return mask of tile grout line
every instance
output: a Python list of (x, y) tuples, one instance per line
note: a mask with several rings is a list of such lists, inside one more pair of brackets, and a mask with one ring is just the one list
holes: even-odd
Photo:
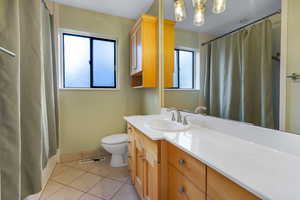
[(114, 193), (116, 194), (113, 194), (111, 198), (108, 200), (112, 200), (121, 190), (125, 185), (127, 183), (123, 183), (119, 189)]
[[(126, 179), (126, 181), (122, 181), (117, 179), (115, 179), (111, 177), (97, 174), (98, 173), (89, 172), (88, 173), (99, 176), (106, 178), (111, 180), (116, 181), (120, 183), (128, 182), (127, 181)], [(127, 180), (129, 177), (130, 176), (127, 176)]]
[[(83, 193), (88, 193), (84, 191), (74, 187), (70, 185), (64, 184), (66, 183), (61, 183), (55, 180), (52, 181), (55, 182), (64, 186), (65, 187), (70, 188)], [(93, 188), (96, 184), (99, 184), (97, 183), (102, 181), (103, 180), (99, 180), (94, 186), (93, 184)], [(89, 188), (88, 192), (90, 190)]]
[[(124, 184), (132, 185), (127, 183), (129, 177), (128, 176), (126, 181), (124, 181), (118, 180), (110, 177), (101, 175), (94, 173), (82, 170), (82, 171), (86, 172), (85, 173), (81, 175), (78, 177), (77, 177), (68, 184), (74, 183), (73, 182), (82, 176), (86, 174), (89, 174), (97, 176), (103, 179), (109, 179), (109, 180), (117, 182), (122, 184), (126, 183)], [(51, 176), (49, 180), (53, 181), (62, 185), (71, 187), (72, 188), (77, 189), (71, 186), (51, 178)], [(80, 189), (79, 191), (81, 191)]]
[[(70, 164), (78, 161), (71, 161), (73, 162), (69, 162), (58, 164), (54, 167), (57, 168), (57, 165), (62, 165), (62, 167), (67, 167), (85, 172), (83, 174), (77, 177), (68, 184), (62, 183), (52, 178), (53, 172), (49, 179), (46, 185), (44, 186), (48, 185), (49, 181), (52, 181), (63, 186), (67, 188), (73, 189), (79, 192), (83, 192), (82, 193), (78, 199), (79, 200), (85, 195), (87, 194), (99, 199), (100, 200), (104, 199), (103, 198), (93, 194), (89, 193), (97, 184), (105, 180), (106, 179), (120, 183), (121, 183), (120, 188), (117, 189), (109, 199), (113, 199), (121, 190), (123, 188), (127, 185), (132, 185), (128, 183), (128, 180), (129, 176), (126, 176), (126, 180), (122, 181), (108, 176), (108, 175), (103, 176), (96, 173), (91, 172), (92, 169), (98, 168), (98, 166), (91, 166), (91, 168), (85, 169), (79, 167), (75, 167), (74, 165)], [(71, 185), (74, 181), (79, 180), (77, 179), (87, 174), (94, 175), (101, 178), (102, 179), (98, 181), (86, 191), (83, 191), (79, 189), (72, 186)], [(50, 198), (50, 197), (54, 195), (58, 192), (64, 188), (60, 188), (44, 200), (46, 200)], [(63, 171), (57, 174), (58, 175), (59, 175), (63, 173)], [(103, 164), (101, 161), (99, 164)], [(106, 164), (108, 163), (104, 163), (104, 165)]]
[[(52, 181), (51, 177), (53, 176), (54, 172), (57, 167), (58, 164), (56, 163), (54, 168), (51, 173), (47, 181), (47, 182), (44, 187), (42, 191), (38, 200), (41, 200), (42, 196), (43, 195), (45, 191), (44, 191), (49, 183), (51, 181)], [(56, 193), (59, 189), (47, 198), (45, 200), (49, 199), (50, 197), (51, 196)]]
[[(101, 180), (100, 180), (89, 189), (86, 193), (87, 194), (89, 194), (90, 195), (98, 198), (99, 197), (93, 194), (89, 193), (98, 183), (103, 182), (103, 181), (105, 178), (103, 176)], [(102, 199), (104, 198), (100, 198), (101, 199)]]
[[(52, 193), (54, 194), (49, 195), (46, 199), (43, 200), (51, 199), (49, 198), (53, 196), (61, 190), (62, 190), (65, 188), (61, 188), (56, 191)], [(52, 180), (54, 182), (62, 185), (64, 186), (66, 186), (62, 184)]]
[[(90, 193), (89, 193), (98, 183), (102, 182), (106, 179), (108, 179), (112, 181), (119, 182), (105, 177), (104, 178), (96, 183), (93, 187), (88, 190), (88, 192), (85, 192), (90, 195), (101, 199), (106, 200), (106, 198), (100, 197), (94, 194)], [(119, 191), (123, 186), (125, 183), (122, 183), (119, 189), (113, 194), (111, 198), (107, 199), (110, 200), (114, 197), (115, 194), (119, 192)], [(121, 183), (120, 181), (119, 183)]]

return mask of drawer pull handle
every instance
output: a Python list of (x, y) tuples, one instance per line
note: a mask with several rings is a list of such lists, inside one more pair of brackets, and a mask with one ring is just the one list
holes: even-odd
[(181, 159), (177, 162), (179, 162), (179, 165), (184, 165), (185, 164), (185, 160), (183, 159)]
[(180, 193), (185, 193), (185, 188), (182, 186), (181, 186), (178, 191)]
[(128, 158), (132, 158), (132, 156), (130, 155), (128, 155)]

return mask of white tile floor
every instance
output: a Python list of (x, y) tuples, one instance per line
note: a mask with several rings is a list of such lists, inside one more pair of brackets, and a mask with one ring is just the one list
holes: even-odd
[(101, 162), (82, 164), (77, 161), (63, 164), (58, 164), (55, 169), (41, 196), (40, 200), (137, 200), (139, 199), (134, 188), (131, 184), (129, 179), (127, 167), (115, 168), (110, 167), (108, 160), (107, 161)]

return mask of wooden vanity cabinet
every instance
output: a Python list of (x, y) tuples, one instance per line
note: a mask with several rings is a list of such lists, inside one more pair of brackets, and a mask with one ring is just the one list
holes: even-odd
[(240, 186), (193, 157), (169, 142), (163, 141), (154, 141), (145, 136), (144, 134), (128, 123), (128, 129), (129, 143), (128, 147), (129, 169), (131, 180), (135, 187), (138, 194), (142, 200), (260, 200), (256, 196)]
[(146, 153), (146, 156), (144, 164), (144, 183), (145, 181), (144, 190), (144, 196), (146, 200), (158, 200), (159, 198), (159, 164), (151, 155)]
[(134, 158), (135, 162), (130, 161), (130, 172), (132, 183), (133, 183), (140, 198), (144, 200), (159, 200), (159, 189), (160, 185), (159, 180), (159, 172), (160, 168), (159, 159), (160, 159), (159, 152), (160, 141), (153, 141), (148, 138), (138, 130), (133, 127), (128, 123), (128, 131), (130, 128), (130, 134), (129, 138), (133, 138), (134, 142), (130, 142), (128, 149), (133, 154), (128, 158)]
[(168, 171), (168, 200), (178, 199), (179, 200), (181, 199), (184, 200), (186, 199), (191, 200), (195, 199), (200, 200), (206, 200), (206, 165), (189, 155), (173, 145), (167, 142), (167, 149)]
[(142, 149), (136, 148), (136, 164), (135, 181), (135, 187), (140, 197), (143, 197), (144, 195), (143, 191), (144, 189), (144, 158), (144, 154)]
[(240, 186), (214, 170), (208, 167), (207, 168), (207, 200), (259, 200), (259, 198), (254, 195), (246, 190)]
[(136, 163), (136, 159), (135, 154), (136, 156), (135, 147), (135, 141), (134, 130), (133, 128), (129, 123), (127, 127), (128, 139), (128, 168), (131, 181), (132, 184), (135, 184), (135, 179)]
[(206, 200), (206, 197), (205, 192), (203, 192), (196, 187), (191, 181), (177, 170), (174, 166), (169, 164), (168, 167), (168, 196), (167, 200)]
[(200, 161), (196, 159), (172, 144), (167, 143), (168, 177), (168, 200), (237, 200), (259, 200), (256, 196), (246, 190), (237, 184), (236, 184), (224, 176), (212, 169)]

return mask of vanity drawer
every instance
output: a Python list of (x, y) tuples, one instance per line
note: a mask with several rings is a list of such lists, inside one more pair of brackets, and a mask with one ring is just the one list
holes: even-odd
[(204, 192), (200, 190), (191, 182), (179, 172), (176, 168), (169, 164), (168, 165), (168, 200), (204, 200), (206, 199), (205, 192)]
[(168, 142), (167, 148), (167, 152), (168, 162), (172, 165), (178, 170), (185, 176), (201, 190), (201, 191), (206, 192), (206, 165), (187, 154), (173, 145), (169, 143)]
[(208, 167), (207, 168), (207, 200), (259, 200), (259, 198), (254, 195), (235, 183), (230, 180), (221, 174), (212, 169)]

